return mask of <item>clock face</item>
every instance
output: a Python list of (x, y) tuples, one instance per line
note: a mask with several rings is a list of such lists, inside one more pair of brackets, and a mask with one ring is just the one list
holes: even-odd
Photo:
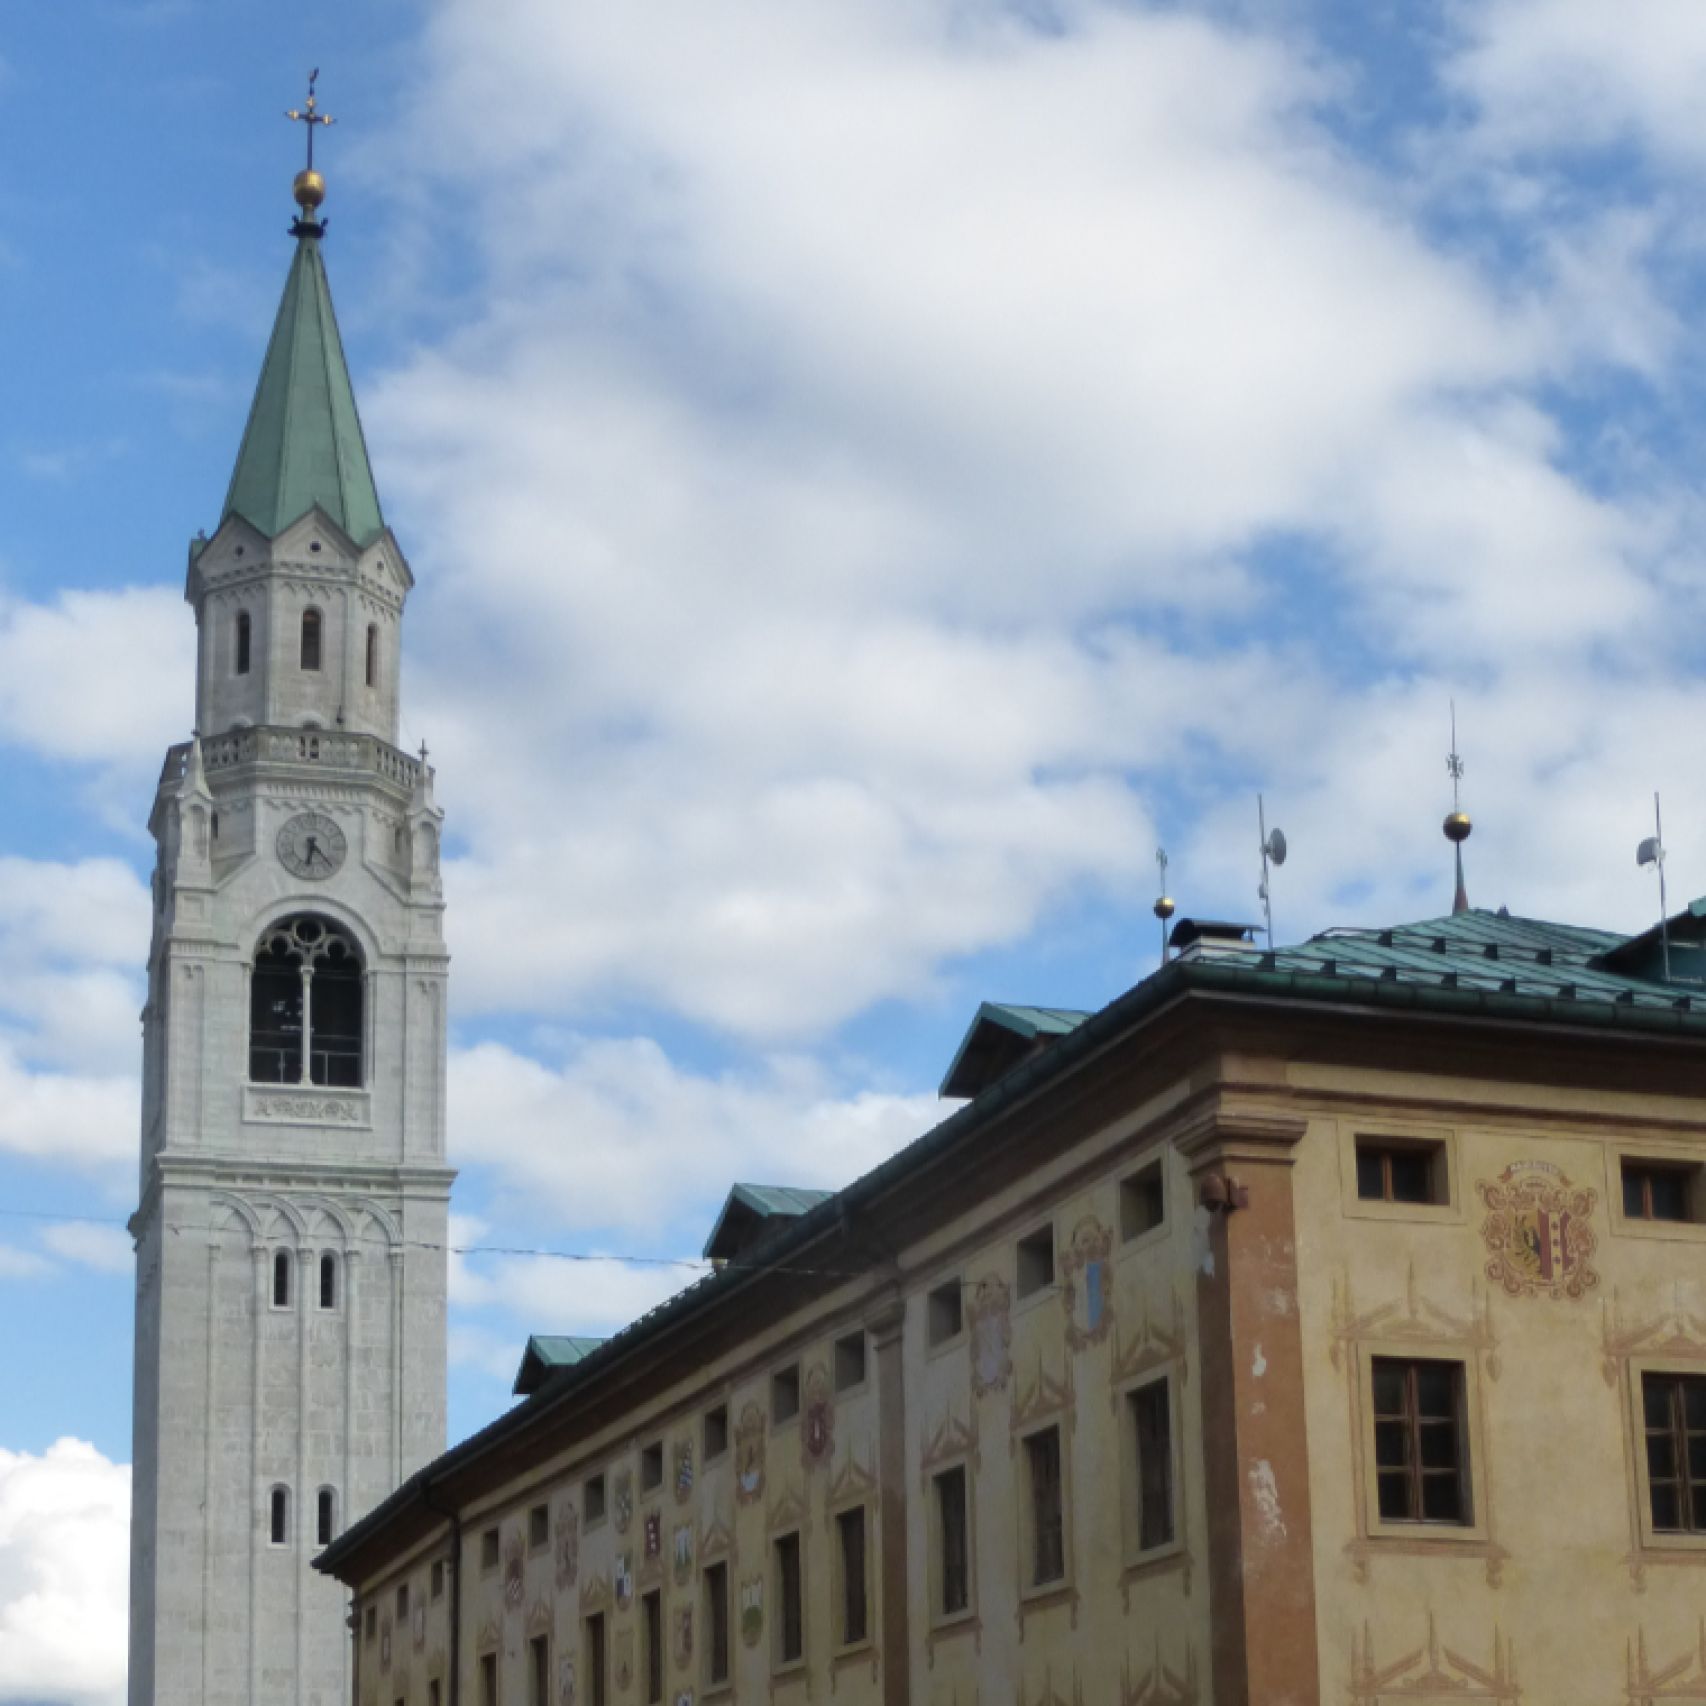
[(280, 863), (295, 876), (312, 879), (323, 879), (332, 875), (342, 866), (347, 850), (346, 836), (337, 823), (325, 814), (309, 812), (293, 816), (279, 830), (276, 843)]

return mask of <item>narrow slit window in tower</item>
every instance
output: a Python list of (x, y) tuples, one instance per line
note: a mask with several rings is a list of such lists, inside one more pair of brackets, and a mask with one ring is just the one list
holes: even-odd
[(248, 611), (239, 611), (236, 616), (235, 637), (235, 673), (241, 675), (249, 673), (251, 665), (251, 619)]
[(271, 1489), (269, 1518), (270, 1524), (269, 1530), (270, 1542), (274, 1545), (285, 1545), (288, 1541), (289, 1497), (287, 1488), (282, 1485), (276, 1485)]
[(332, 1487), (322, 1487), (318, 1492), (316, 1530), (317, 1544), (324, 1546), (329, 1545), (335, 1536), (335, 1496)]
[(337, 1308), (337, 1260), (334, 1254), (327, 1252), (321, 1254), (319, 1276), (320, 1308), (330, 1310)]
[(303, 613), (301, 626), (300, 667), (305, 671), (319, 671), (322, 666), (322, 618), (319, 610), (309, 609)]
[(377, 685), (379, 632), (377, 624), (369, 624), (366, 634), (365, 681), (367, 687), (372, 688)]
[(275, 1253), (273, 1264), (272, 1289), (272, 1302), (275, 1307), (286, 1308), (291, 1304), (291, 1259), (288, 1251), (281, 1249)]

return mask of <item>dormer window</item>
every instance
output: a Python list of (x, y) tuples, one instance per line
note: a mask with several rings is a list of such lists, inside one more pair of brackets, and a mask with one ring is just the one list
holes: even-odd
[(365, 684), (369, 689), (377, 685), (378, 667), (379, 630), (377, 624), (370, 624), (366, 630)]
[(280, 921), (261, 938), (251, 975), (250, 1080), (256, 1083), (297, 1083), (356, 1089), (363, 1081), (364, 970), (361, 954), (352, 938), (332, 922), (308, 914)]
[(301, 625), (300, 656), (300, 666), (303, 671), (319, 671), (322, 666), (322, 616), (318, 610), (310, 609), (303, 613)]
[(235, 674), (244, 675), (250, 673), (251, 661), (251, 619), (248, 611), (237, 612), (235, 627)]

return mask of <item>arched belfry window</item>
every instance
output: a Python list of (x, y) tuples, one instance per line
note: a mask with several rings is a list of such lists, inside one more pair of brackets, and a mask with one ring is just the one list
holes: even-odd
[(377, 624), (369, 624), (366, 633), (365, 682), (368, 688), (376, 687), (378, 680), (378, 666), (379, 630)]
[(251, 619), (248, 611), (239, 611), (236, 616), (235, 637), (235, 673), (240, 675), (249, 673), (251, 665)]
[(270, 927), (259, 944), (251, 977), (250, 1080), (257, 1083), (294, 1083), (353, 1088), (363, 1083), (362, 1043), (364, 982), (362, 956), (352, 937), (334, 922), (311, 915), (296, 915)]
[(310, 609), (303, 613), (301, 625), (300, 666), (303, 671), (319, 671), (322, 666), (322, 616), (318, 610)]
[(288, 1251), (281, 1249), (275, 1253), (273, 1262), (272, 1285), (272, 1302), (274, 1307), (281, 1308), (289, 1307), (291, 1300), (291, 1259)]
[(323, 1252), (320, 1258), (319, 1277), (319, 1307), (326, 1310), (336, 1309), (338, 1302), (338, 1273), (336, 1256), (330, 1252)]

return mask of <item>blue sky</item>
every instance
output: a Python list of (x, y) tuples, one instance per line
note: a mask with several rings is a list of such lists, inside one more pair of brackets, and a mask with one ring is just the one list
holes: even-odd
[[(623, 1258), (694, 1256), (730, 1180), (839, 1184), (935, 1119), (934, 1086), (980, 998), (1096, 1007), (1154, 965), (1155, 845), (1185, 912), (1255, 916), (1255, 791), (1294, 848), (1274, 887), (1279, 933), (1428, 916), (1449, 905), (1447, 710), (1459, 706), (1472, 899), (1539, 916), (1635, 928), (1656, 904), (1632, 851), (1663, 788), (1673, 898), (1705, 890), (1701, 525), (1706, 13), (1687, 0), (1652, 0), (1637, 30), (1596, 0), (1341, 6), (943, 0), (360, 0), (62, 0), (1, 19), (0, 515), (0, 1354), (14, 1371), (0, 1404), (0, 1701), (120, 1697), (137, 1048), (151, 788), (164, 747), (188, 733), (192, 623), (180, 596), (186, 540), (216, 519), (290, 249), (288, 187), (302, 144), (280, 116), (320, 65), (331, 278), (385, 506), (419, 577), (407, 620), (404, 737), (431, 741), (448, 821), (457, 1233), (450, 1382), (453, 1437), (493, 1415), (528, 1330), (606, 1331), (692, 1272)], [(92, 1640), (17, 1612), (27, 1592), (103, 1608)]]

